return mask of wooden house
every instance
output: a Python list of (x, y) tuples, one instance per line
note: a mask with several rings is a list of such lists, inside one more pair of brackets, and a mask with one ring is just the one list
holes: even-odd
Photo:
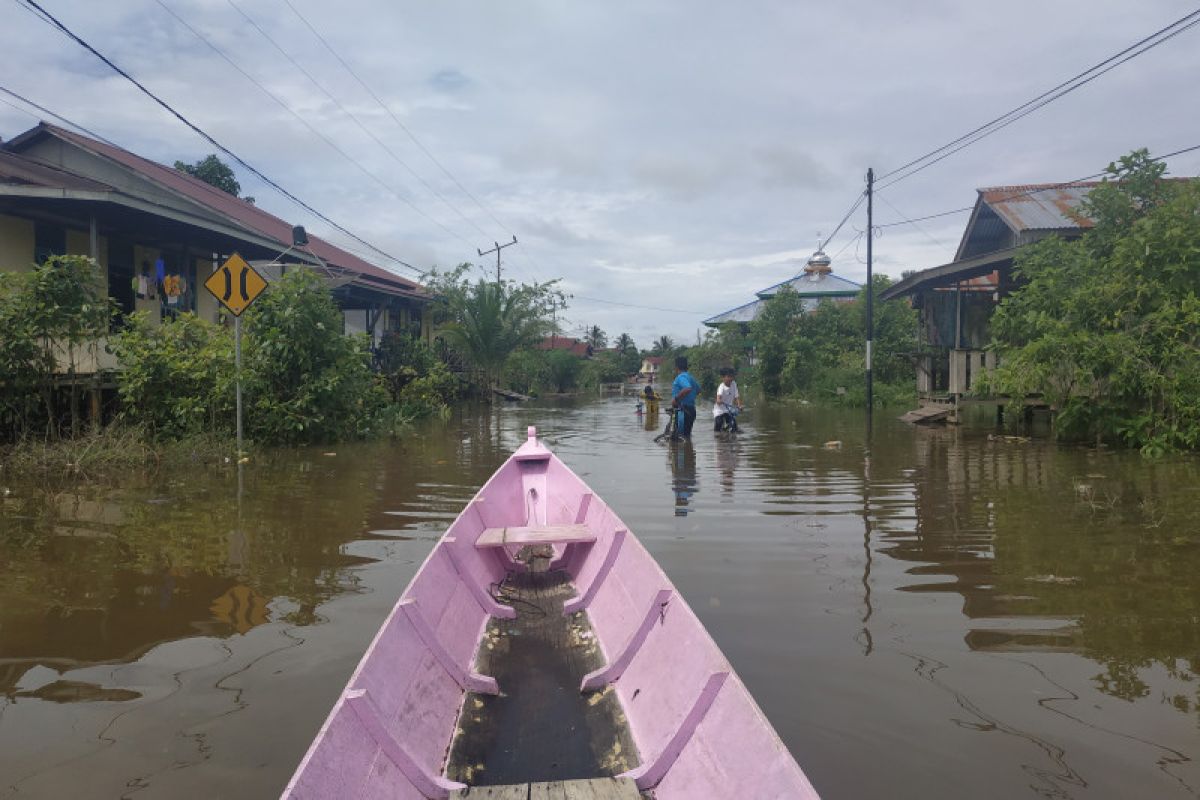
[[(365, 332), (375, 341), (388, 331), (406, 331), (429, 337), (427, 306), (432, 299), (420, 285), (311, 235), (306, 246), (293, 247), (293, 225), (253, 205), (173, 168), (149, 160), (116, 146), (43, 122), (0, 146), (0, 271), (23, 271), (53, 255), (76, 254), (90, 256), (101, 268), (106, 291), (122, 312), (146, 311), (155, 322), (170, 314), (193, 313), (214, 322), (222, 317), (217, 301), (202, 286), (224, 257), (236, 251), (251, 262), (280, 263), (267, 278), (291, 268), (312, 268), (327, 279), (343, 312), (346, 333)], [(95, 349), (95, 362), (77, 367), (80, 374), (116, 368), (113, 358), (101, 347)]]
[[(915, 358), (918, 395), (922, 406), (954, 406), (969, 402), (996, 402), (977, 391), (979, 379), (996, 366), (995, 353), (988, 349), (991, 342), (990, 321), (995, 307), (1016, 285), (1013, 269), (1014, 257), (1021, 247), (1049, 236), (1076, 238), (1093, 224), (1078, 210), (1095, 183), (1051, 184), (981, 188), (955, 256), (951, 262), (907, 275), (881, 294), (883, 300), (907, 297), (920, 314), (919, 345)], [(1039, 398), (1028, 398), (1027, 404), (1039, 405)]]

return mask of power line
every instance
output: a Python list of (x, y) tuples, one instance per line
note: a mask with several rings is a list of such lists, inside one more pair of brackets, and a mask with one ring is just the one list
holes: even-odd
[(899, 176), (879, 187), (880, 191), (931, 166), (1078, 89), (1123, 64), (1166, 42), (1200, 23), (1200, 9), (1190, 13), (1032, 99), (948, 143), (880, 176), (881, 181), (897, 174)]
[[(1104, 171), (1068, 181), (1035, 187), (1008, 196), (1005, 200), (1012, 200), (1046, 191), (1050, 191), (1076, 185), (1104, 177), (1109, 172)], [(878, 228), (894, 227), (965, 212), (973, 211), (976, 207), (973, 205), (909, 219), (905, 217), (903, 221), (880, 224), (874, 227)], [(1149, 159), (1152, 162), (1163, 161), (1181, 155), (1200, 150), (1200, 143)], [(892, 206), (901, 217), (905, 216)]]
[(857, 198), (830, 235), (824, 241), (820, 243), (818, 249), (822, 251), (837, 234), (854, 213), (866, 199), (865, 189)]
[[(416, 213), (434, 224), (450, 235), (469, 245), (466, 239), (420, 209), (408, 198), (388, 184), (377, 175), (347, 153), (334, 141), (322, 133), (306, 119), (234, 61), (231, 57), (218, 47), (161, 0), (156, 0), (157, 4), (173, 17), (197, 38), (294, 118), (314, 135), (370, 179), (410, 208)], [(33, 0), (22, 0), (29, 3)]]
[[(94, 132), (54, 112), (3, 86), (0, 86), (0, 91), (30, 106), (73, 129), (77, 130), (91, 137), (111, 146), (117, 146), (113, 142)], [(7, 105), (38, 119), (37, 115), (5, 101)]]
[(282, 0), (325, 48), (388, 115), (393, 121), (436, 166), (477, 206), (503, 230), (511, 235), (512, 231), (503, 223), (438, 160), (434, 155), (392, 111), (388, 105), (381, 99), (304, 16), (297, 10), (290, 0)]
[(235, 161), (269, 186), (297, 205), (351, 238), (367, 247), (373, 252), (420, 274), (423, 272), (405, 261), (388, 253), (348, 230), (290, 192), (217, 140), (170, 105), (72, 31), (64, 24), (44, 9), (34, 0), (17, 0), (35, 9), (46, 18), (58, 29), (136, 87), (144, 94), (210, 144)]
[(348, 109), (298, 61), (292, 56), (260, 25), (232, 0), (227, 0), (228, 4), (244, 19), (291, 64), (300, 72), (361, 130), (377, 144), (393, 159), (429, 191), (463, 220), (485, 236), (489, 235), (420, 175), (390, 147), (373, 132), (352, 112)]

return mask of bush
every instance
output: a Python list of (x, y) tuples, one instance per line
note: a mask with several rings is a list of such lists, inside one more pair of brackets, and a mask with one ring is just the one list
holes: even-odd
[(207, 322), (189, 313), (164, 320), (161, 325), (154, 325), (144, 311), (130, 316), (130, 325), (114, 340), (114, 349), (122, 368), (119, 378), (119, 392), (122, 402), (122, 416), (125, 421), (144, 427), (153, 438), (176, 438), (204, 432), (230, 432), (235, 428), (234, 373), (234, 344), (231, 332), (222, 326)]
[(394, 404), (398, 405), (406, 417), (413, 418), (442, 413), (459, 393), (459, 380), (423, 340), (403, 332), (392, 332), (384, 336), (377, 353), (378, 366)]
[(244, 380), (246, 396), (246, 425), (249, 436), (261, 442), (282, 443), (323, 442), (359, 437), (368, 433), (388, 404), (388, 390), (372, 371), (367, 336), (343, 336), (343, 317), (324, 282), (309, 269), (290, 270), (245, 313)]
[[(65, 359), (68, 376), (73, 375), (81, 353), (90, 350), (94, 356), (114, 314), (112, 302), (104, 293), (98, 266), (89, 257), (56, 255), (25, 273), (0, 273), (0, 423), (10, 439), (39, 430), (53, 439), (59, 435), (59, 421), (54, 399), (58, 360)], [(79, 384), (70, 381), (70, 421), (72, 434), (78, 433), (80, 420)]]
[(609, 353), (604, 353), (594, 358), (583, 362), (579, 370), (577, 381), (579, 386), (593, 388), (603, 384), (624, 382), (628, 374), (623, 367), (621, 359), (617, 354)]

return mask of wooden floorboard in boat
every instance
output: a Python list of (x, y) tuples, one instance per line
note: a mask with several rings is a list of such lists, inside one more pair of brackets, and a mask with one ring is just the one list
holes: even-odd
[(571, 781), (559, 781), (499, 786), (480, 786), (452, 792), (450, 796), (451, 800), (641, 800), (642, 796), (631, 779), (609, 778)]
[(476, 671), (495, 677), (502, 693), (498, 696), (467, 694), (448, 758), (446, 777), (477, 787), (612, 777), (638, 765), (638, 757), (624, 716), (613, 691), (580, 693), (581, 679), (605, 663), (585, 613), (563, 617), (562, 605), (576, 594), (565, 573), (544, 571), (547, 559), (535, 558), (534, 565), (539, 571), (517, 574), (502, 589), (517, 612), (516, 620), (491, 619), (477, 657)]

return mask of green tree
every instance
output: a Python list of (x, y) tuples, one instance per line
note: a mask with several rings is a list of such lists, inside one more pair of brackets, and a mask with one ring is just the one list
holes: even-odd
[(651, 350), (651, 354), (666, 357), (672, 354), (676, 347), (674, 341), (667, 335), (661, 335), (654, 343)]
[[(817, 398), (834, 398), (839, 387), (846, 389), (843, 401), (852, 404), (865, 404), (865, 286), (853, 303), (821, 301), (815, 309), (806, 310), (799, 295), (787, 288), (768, 301), (763, 311), (751, 325), (751, 335), (757, 347), (759, 376), (765, 392), (772, 395), (792, 394)], [(914, 391), (910, 355), (916, 348), (917, 317), (913, 309), (903, 302), (877, 303), (874, 307), (873, 376), (876, 403), (887, 405), (909, 401)], [(876, 296), (892, 283), (886, 276), (875, 276), (873, 285)]]
[(241, 188), (239, 183), (236, 179), (234, 171), (214, 154), (211, 154), (193, 164), (187, 164), (181, 161), (175, 161), (174, 168), (199, 179), (235, 197), (239, 196)]
[[(106, 335), (115, 310), (112, 302), (106, 295), (99, 268), (90, 258), (77, 255), (53, 256), (25, 273), (0, 273), (0, 320), (4, 325), (0, 338), (0, 394), (5, 399), (1, 404), (10, 420), (23, 430), (34, 423), (33, 396), (40, 398), (43, 412), (39, 422), (52, 439), (60, 435), (59, 417), (55, 404), (55, 390), (61, 372), (68, 386), (70, 427), (72, 435), (78, 433), (81, 420), (80, 399), (81, 381), (76, 377), (82, 361), (87, 356), (94, 362), (98, 357), (101, 340)], [(93, 382), (100, 377), (89, 370)]]
[(614, 346), (619, 353), (623, 355), (633, 352), (636, 353), (637, 349), (633, 339), (628, 334), (623, 332), (618, 336), (614, 342)]
[(608, 343), (608, 338), (606, 333), (599, 326), (593, 325), (588, 328), (585, 335), (585, 341), (595, 350), (600, 350), (606, 348)]
[(453, 349), (466, 358), (483, 373), (488, 388), (498, 385), (508, 359), (517, 351), (530, 347), (552, 332), (554, 308), (563, 306), (563, 296), (555, 281), (531, 284), (498, 283), (481, 279), (471, 283), (465, 276), (470, 265), (462, 265), (445, 274), (431, 273), (424, 282), (440, 300), (434, 318), (442, 322), (442, 334)]
[(244, 379), (247, 406), (246, 425), (250, 437), (260, 442), (283, 443), (322, 442), (354, 438), (369, 433), (378, 423), (388, 403), (387, 390), (372, 372), (367, 336), (344, 336), (342, 314), (321, 278), (308, 269), (291, 270), (272, 284), (245, 314)]
[(1014, 269), (1021, 286), (1002, 301), (991, 322), (1000, 366), (989, 378), (991, 390), (1018, 398), (1037, 392), (1058, 410), (1055, 433), (1066, 437), (1121, 441), (1150, 453), (1200, 447), (1200, 224), (1200, 187), (1193, 181), (1164, 181), (1164, 164), (1151, 160), (1146, 150), (1139, 150), (1108, 166), (1108, 177), (1091, 191), (1081, 210), (1094, 224), (1079, 240), (1046, 239), (1020, 251)]

